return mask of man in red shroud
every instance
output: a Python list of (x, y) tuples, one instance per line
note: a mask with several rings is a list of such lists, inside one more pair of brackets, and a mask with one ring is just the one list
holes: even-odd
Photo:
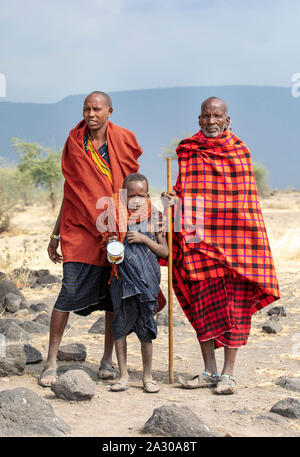
[[(57, 353), (70, 312), (86, 315), (95, 310), (105, 310), (105, 338), (104, 351), (98, 374), (101, 379), (112, 379), (116, 376), (112, 365), (113, 337), (111, 326), (113, 315), (108, 283), (111, 269), (106, 257), (106, 251), (100, 247), (101, 235), (97, 229), (96, 223), (99, 212), (101, 197), (109, 197), (121, 189), (125, 177), (129, 174), (137, 172), (139, 168), (137, 159), (143, 153), (133, 133), (110, 122), (109, 118), (113, 111), (111, 99), (107, 94), (96, 90), (85, 98), (83, 110), (83, 119), (70, 133), (62, 152), (62, 169), (65, 180), (64, 195), (59, 215), (52, 234), (48, 249), (49, 258), (55, 263), (63, 261), (63, 276), (62, 287), (51, 315), (49, 349), (44, 369), (39, 378), (39, 384), (48, 388), (57, 378), (56, 363)], [(56, 251), (61, 240), (62, 256)]]
[[(211, 97), (202, 103), (199, 123), (201, 130), (190, 138), (183, 140), (177, 148), (179, 171), (177, 182), (171, 194), (161, 194), (166, 197), (169, 205), (174, 205), (173, 272), (173, 285), (175, 293), (182, 308), (196, 332), (204, 361), (204, 372), (188, 380), (178, 379), (184, 388), (216, 387), (217, 394), (233, 394), (236, 389), (236, 381), (233, 375), (234, 365), (238, 348), (246, 343), (250, 331), (252, 314), (280, 298), (277, 278), (259, 201), (250, 152), (243, 142), (229, 130), (230, 119), (226, 103), (217, 97)], [(219, 347), (224, 347), (224, 366), (219, 376), (214, 351)]]

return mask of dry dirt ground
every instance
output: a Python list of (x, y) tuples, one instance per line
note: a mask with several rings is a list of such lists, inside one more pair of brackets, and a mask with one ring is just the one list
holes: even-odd
[[(154, 357), (153, 361), (154, 377), (160, 384), (162, 390), (157, 394), (147, 394), (143, 392), (141, 380), (142, 366), (137, 338), (133, 335), (128, 336), (128, 358), (130, 374), (130, 389), (124, 392), (114, 393), (109, 391), (109, 381), (97, 383), (95, 396), (90, 402), (69, 402), (56, 398), (52, 392), (37, 385), (37, 377), (44, 364), (28, 365), (24, 375), (0, 378), (0, 390), (9, 389), (20, 386), (29, 388), (51, 402), (56, 414), (70, 425), (72, 431), (71, 436), (92, 437), (141, 437), (141, 429), (156, 407), (169, 403), (188, 406), (208, 425), (213, 427), (223, 434), (244, 437), (291, 437), (300, 436), (300, 422), (268, 412), (277, 401), (289, 397), (300, 398), (298, 393), (287, 391), (275, 383), (280, 376), (300, 376), (300, 331), (299, 327), (300, 307), (300, 192), (277, 192), (262, 201), (263, 214), (276, 266), (282, 297), (276, 304), (285, 306), (287, 317), (281, 318), (282, 331), (277, 335), (263, 333), (259, 325), (267, 319), (266, 308), (254, 315), (252, 329), (247, 345), (239, 350), (236, 363), (236, 376), (238, 383), (238, 393), (230, 396), (216, 396), (211, 389), (183, 390), (177, 380), (178, 375), (194, 375), (203, 370), (199, 347), (195, 334), (174, 297), (174, 317), (183, 323), (174, 329), (174, 384), (169, 384), (168, 363), (168, 328), (160, 326), (158, 338), (154, 343)], [(22, 265), (32, 269), (47, 268), (50, 272), (61, 276), (62, 266), (51, 264), (46, 252), (50, 233), (54, 225), (58, 210), (53, 212), (48, 207), (35, 205), (27, 208), (15, 208), (10, 231), (0, 236), (0, 270), (8, 273), (13, 269)], [(71, 327), (65, 333), (62, 344), (80, 342), (86, 345), (88, 354), (85, 365), (97, 371), (103, 347), (103, 335), (89, 334), (88, 330), (101, 314), (97, 312), (88, 317), (70, 316)], [(60, 288), (57, 284), (47, 288), (24, 288), (23, 292), (29, 304), (41, 302), (49, 303), (49, 313)], [(30, 343), (42, 352), (45, 360), (49, 340), (47, 336), (33, 336)], [(167, 271), (165, 266), (162, 270), (162, 289), (167, 293)], [(219, 348), (216, 352), (219, 370), (222, 366), (223, 351)], [(21, 319), (32, 319), (34, 315), (25, 313)], [(58, 365), (66, 365), (65, 361)]]

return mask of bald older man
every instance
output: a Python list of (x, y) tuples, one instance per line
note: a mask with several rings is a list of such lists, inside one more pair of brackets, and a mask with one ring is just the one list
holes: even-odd
[[(101, 202), (121, 189), (125, 177), (129, 174), (137, 172), (139, 167), (137, 160), (142, 152), (133, 133), (110, 122), (109, 119), (113, 111), (111, 99), (105, 92), (94, 91), (85, 98), (83, 108), (83, 120), (70, 132), (62, 154), (62, 169), (65, 180), (63, 200), (60, 213), (54, 228), (48, 248), (49, 257), (54, 263), (63, 262), (63, 276), (62, 287), (53, 309), (51, 317), (49, 345), (47, 360), (39, 379), (39, 384), (44, 387), (50, 387), (57, 377), (56, 362), (58, 350), (70, 312), (74, 312), (81, 315), (87, 315), (96, 310), (106, 310), (104, 351), (98, 375), (102, 379), (114, 379), (115, 371), (112, 365), (113, 340), (112, 327), (113, 309), (110, 297), (108, 284), (111, 269), (106, 258), (106, 253), (101, 246), (101, 234), (97, 228), (97, 221), (101, 208)], [(62, 256), (57, 251), (59, 242), (61, 242)]]
[[(230, 119), (226, 102), (216, 97), (211, 97), (203, 102), (199, 119), (200, 131), (191, 137), (182, 141), (177, 148), (179, 171), (176, 185), (171, 194), (163, 193), (169, 205), (174, 205), (173, 260), (174, 258), (173, 281), (174, 291), (183, 310), (196, 332), (204, 362), (204, 371), (190, 379), (179, 378), (179, 382), (186, 388), (216, 387), (215, 392), (219, 394), (231, 394), (235, 392), (237, 384), (234, 374), (234, 367), (238, 348), (246, 344), (251, 327), (251, 316), (258, 310), (280, 298), (278, 284), (270, 248), (258, 198), (250, 152), (243, 142), (229, 130)], [(219, 347), (224, 347), (224, 365), (219, 375), (214, 350)]]

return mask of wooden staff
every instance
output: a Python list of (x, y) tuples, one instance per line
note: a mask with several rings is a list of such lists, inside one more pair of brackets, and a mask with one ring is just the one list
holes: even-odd
[[(172, 247), (173, 243), (172, 230), (172, 209), (170, 206), (168, 209), (168, 245), (169, 249), (168, 264), (168, 310), (169, 332), (169, 383), (172, 384), (174, 383), (174, 374), (173, 359), (174, 361), (173, 352), (173, 299), (172, 276), (173, 258)], [(167, 157), (167, 191), (169, 194), (172, 190), (171, 177), (171, 157)]]

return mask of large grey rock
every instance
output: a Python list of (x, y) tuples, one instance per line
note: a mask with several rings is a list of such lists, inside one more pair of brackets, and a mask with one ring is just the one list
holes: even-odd
[(280, 332), (283, 328), (279, 322), (279, 320), (277, 316), (272, 316), (262, 325), (262, 329), (265, 333), (272, 334), (276, 334)]
[(18, 311), (22, 302), (22, 298), (18, 295), (10, 292), (10, 293), (7, 294), (4, 299), (4, 305), (7, 312), (14, 313)]
[(13, 375), (23, 375), (26, 365), (26, 357), (24, 351), (24, 344), (11, 344), (7, 343), (5, 349), (5, 356), (0, 358), (0, 377), (3, 377)]
[(275, 383), (288, 390), (289, 390), (297, 392), (300, 392), (300, 377), (287, 377), (281, 376)]
[(3, 280), (1, 281), (0, 282), (0, 304), (4, 304), (4, 301), (7, 294), (12, 293), (17, 295), (21, 297), (22, 301), (21, 304), (26, 304), (26, 300), (24, 296), (21, 292), (13, 282), (9, 280)]
[(29, 344), (25, 344), (24, 347), (24, 351), (26, 359), (26, 364), (30, 364), (37, 363), (41, 362), (43, 359), (42, 355), (40, 351)]
[(49, 327), (45, 325), (41, 324), (37, 322), (29, 321), (24, 321), (17, 324), (24, 330), (30, 334), (47, 334), (49, 331)]
[(70, 432), (70, 427), (62, 420), (56, 416), (50, 403), (37, 395), (36, 393), (26, 388), (19, 387), (11, 390), (4, 390), (0, 392), (0, 436), (5, 437), (34, 436), (42, 436), (61, 437)]
[(185, 406), (170, 405), (166, 404), (154, 410), (152, 415), (145, 424), (143, 429), (143, 433), (151, 434), (157, 436), (188, 437), (218, 437), (222, 436), (220, 433), (203, 423), (197, 415), (189, 408)]
[(24, 330), (21, 326), (21, 321), (17, 320), (18, 319), (7, 318), (4, 318), (0, 319), (0, 333), (4, 335), (5, 336), (7, 340), (19, 341), (23, 341), (24, 342), (28, 341), (30, 336), (27, 331)]
[(84, 361), (86, 358), (87, 354), (85, 345), (81, 343), (73, 343), (59, 347), (57, 357), (58, 360), (65, 361)]
[(97, 383), (99, 380), (97, 372), (93, 369), (85, 365), (78, 362), (74, 362), (74, 363), (66, 365), (61, 365), (57, 370), (58, 376), (62, 376), (61, 375), (66, 373), (69, 371), (77, 370), (81, 370), (85, 372), (91, 379), (92, 380)]
[(300, 400), (299, 400), (295, 398), (289, 397), (278, 402), (272, 407), (270, 411), (292, 419), (299, 419), (300, 417)]
[(105, 318), (104, 316), (100, 316), (97, 320), (91, 327), (88, 331), (88, 333), (105, 334)]
[(81, 370), (70, 370), (64, 374), (59, 377), (56, 382), (51, 385), (51, 389), (57, 397), (65, 400), (80, 401), (90, 400), (94, 396), (95, 392), (95, 384), (88, 375), (88, 374)]

